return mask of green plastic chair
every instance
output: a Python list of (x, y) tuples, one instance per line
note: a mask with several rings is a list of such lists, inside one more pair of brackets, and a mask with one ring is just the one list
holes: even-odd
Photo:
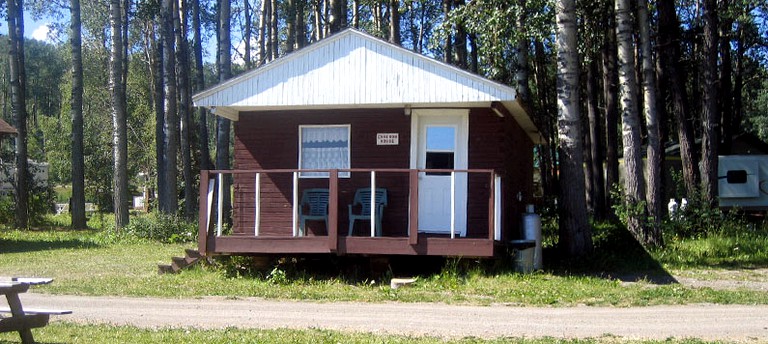
[(306, 221), (311, 220), (317, 221), (321, 220), (325, 221), (326, 229), (329, 228), (328, 223), (328, 214), (329, 190), (322, 188), (312, 188), (303, 191), (301, 200), (300, 211), (299, 236), (305, 236)]
[[(352, 204), (348, 205), (349, 217), (349, 227), (348, 236), (352, 236), (355, 221), (360, 220), (371, 220), (371, 188), (361, 188), (356, 191)], [(375, 229), (376, 236), (382, 236), (382, 225), (383, 211), (387, 204), (387, 190), (383, 188), (376, 188), (375, 203), (376, 218)], [(352, 209), (359, 205), (360, 205), (361, 210), (359, 214), (354, 214)]]

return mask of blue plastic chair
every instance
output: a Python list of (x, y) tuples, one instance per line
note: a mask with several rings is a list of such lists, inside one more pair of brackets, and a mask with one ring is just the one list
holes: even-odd
[(326, 225), (326, 230), (328, 227), (328, 214), (329, 190), (322, 188), (305, 189), (302, 194), (300, 210), (299, 236), (305, 236), (306, 221), (311, 220), (319, 221), (320, 220), (324, 220)]
[[(371, 188), (363, 188), (356, 191), (352, 204), (348, 206), (349, 216), (349, 229), (348, 236), (352, 236), (355, 221), (360, 220), (371, 220)], [(383, 211), (388, 202), (387, 199), (387, 190), (383, 188), (376, 188), (375, 203), (375, 212), (376, 216), (375, 225), (375, 232), (376, 236), (382, 236), (382, 225)], [(361, 210), (359, 214), (354, 214), (352, 209), (360, 204)]]

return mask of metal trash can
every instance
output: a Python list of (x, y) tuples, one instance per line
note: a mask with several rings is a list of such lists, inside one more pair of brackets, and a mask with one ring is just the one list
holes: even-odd
[(532, 273), (535, 269), (534, 262), (535, 248), (536, 244), (535, 240), (512, 240), (508, 243), (512, 251), (512, 255), (514, 270), (520, 273)]
[(541, 219), (539, 215), (534, 212), (534, 206), (530, 204), (526, 206), (526, 213), (524, 213), (522, 219), (523, 239), (535, 241), (534, 256), (533, 261), (535, 271), (543, 269), (542, 242), (542, 238)]

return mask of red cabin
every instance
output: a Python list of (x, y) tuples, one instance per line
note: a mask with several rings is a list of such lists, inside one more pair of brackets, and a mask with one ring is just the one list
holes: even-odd
[[(472, 257), (491, 257), (504, 251), (507, 241), (519, 238), (520, 216), (533, 196), (533, 146), (541, 136), (516, 98), (514, 89), (354, 30), (348, 29), (194, 96), (195, 105), (211, 109), (215, 114), (234, 121), (234, 169), (201, 172), (199, 249), (208, 254), (303, 254), (428, 255)], [(233, 175), (231, 228), (224, 228), (220, 209), (221, 179), (227, 175)]]

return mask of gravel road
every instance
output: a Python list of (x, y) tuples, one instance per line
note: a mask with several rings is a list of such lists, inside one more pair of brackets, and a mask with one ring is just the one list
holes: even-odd
[(417, 303), (386, 303), (380, 304), (343, 302), (329, 303), (266, 300), (257, 298), (232, 299), (208, 297), (197, 299), (170, 299), (74, 296), (29, 293), (21, 295), (26, 308), (72, 309), (73, 314), (53, 318), (80, 323), (102, 323), (154, 328), (161, 327), (221, 328), (230, 326), (242, 328), (291, 328), (298, 329), (317, 328), (378, 333), (454, 337), (474, 336), (483, 338), (518, 337), (592, 338), (610, 335), (628, 339), (642, 339), (691, 338), (761, 343), (768, 343), (768, 306), (712, 305), (661, 306), (628, 308), (594, 307), (546, 308), (499, 306), (463, 306)]

